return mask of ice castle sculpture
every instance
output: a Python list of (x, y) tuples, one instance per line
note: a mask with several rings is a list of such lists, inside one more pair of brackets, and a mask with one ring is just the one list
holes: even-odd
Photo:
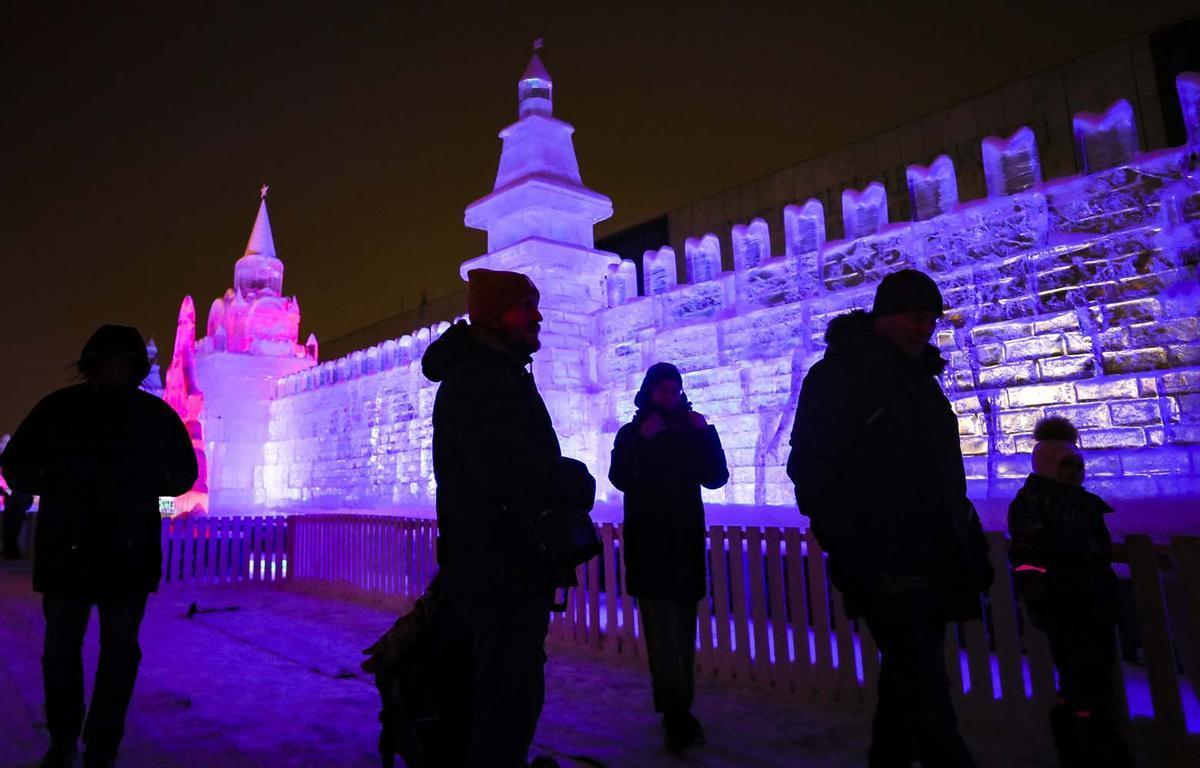
[[(890, 221), (884, 187), (875, 183), (842, 196), (846, 239), (826, 240), (824, 206), (813, 199), (783, 209), (783, 244), (772, 243), (763, 219), (739, 224), (732, 233), (732, 271), (724, 271), (718, 237), (707, 232), (687, 241), (684, 255), (665, 247), (645, 252), (640, 287), (634, 264), (594, 248), (593, 226), (613, 212), (609, 199), (583, 186), (569, 125), (553, 115), (553, 80), (536, 53), (518, 83), (518, 120), (499, 133), (503, 143), (493, 191), (466, 207), (465, 224), (487, 232), (487, 253), (462, 265), (524, 271), (542, 288), (544, 349), (536, 356), (535, 373), (567, 452), (586, 461), (600, 481), (601, 510), (619, 508), (620, 495), (604, 481), (614, 432), (632, 414), (634, 393), (647, 366), (662, 359), (681, 367), (690, 399), (722, 432), (731, 470), (729, 486), (706, 494), (714, 519), (797, 523), (791, 485), (784, 472), (790, 427), (803, 375), (824, 350), (823, 333), (832, 316), (868, 305), (882, 276), (905, 266), (926, 270), (942, 288), (949, 309), (935, 340), (950, 363), (942, 381), (957, 413), (972, 496), (983, 506), (1004, 504), (1028, 471), (1033, 426), (1044, 414), (1066, 414), (1080, 427), (1094, 489), (1137, 506), (1200, 497), (1200, 141), (1197, 75), (1178, 80), (1190, 144), (1149, 153), (1139, 150), (1133, 115), (1120, 102), (1100, 115), (1080, 115), (1073, 126), (1085, 171), (1043, 181), (1034, 131), (1023, 127), (1007, 138), (987, 137), (980, 148), (988, 197), (960, 201), (958, 172), (947, 158), (915, 158), (907, 179), (914, 221)], [(206, 338), (196, 344), (195, 365), (214, 510), (384, 509), (431, 515), (434, 497), (429, 422), (435, 387), (420, 374), (420, 356), (448, 321), (318, 365), (314, 348), (297, 345), (298, 308), (280, 295), (283, 265), (275, 259), (264, 202), (231, 291), (213, 305)]]
[(203, 469), (194, 490), (175, 504), (180, 511), (203, 511), (206, 506), (226, 514), (258, 511), (255, 488), (260, 483), (263, 448), (268, 439), (269, 407), (277, 379), (313, 366), (317, 357), (316, 340), (311, 336), (306, 344), (298, 343), (300, 312), (296, 298), (282, 296), (284, 265), (277, 256), (266, 204), (267, 186), (263, 186), (257, 215), (243, 256), (235, 263), (233, 286), (212, 303), (207, 320), (207, 336), (195, 340), (196, 318), (191, 297), (186, 297), (181, 308), (172, 363), (168, 371), (165, 398), (183, 418), (191, 433)]
[(218, 352), (245, 353), (261, 357), (304, 357), (302, 349), (297, 346), (300, 312), (297, 298), (282, 296), (283, 262), (277, 257), (266, 205), (267, 187), (263, 186), (258, 212), (244, 254), (235, 264), (233, 287), (212, 302), (207, 321), (207, 336), (200, 342), (201, 354)]

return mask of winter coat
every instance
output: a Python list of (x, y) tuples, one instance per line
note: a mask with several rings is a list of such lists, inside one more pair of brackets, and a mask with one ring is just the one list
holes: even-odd
[(191, 488), (199, 473), (191, 440), (180, 418), (163, 400), (137, 389), (109, 390), (82, 384), (56, 391), (39, 402), (16, 431), (0, 460), (6, 480), (14, 490), (41, 496), (36, 533), (33, 583), (35, 591), (93, 595), (155, 591), (160, 580), (161, 560), (159, 496), (178, 496)]
[(1099, 497), (1078, 486), (1061, 483), (1031, 474), (1009, 507), (1008, 523), (1011, 542), (1009, 555), (1021, 596), (1036, 625), (1045, 626), (1056, 620), (1114, 622), (1116, 618), (1115, 576), (1112, 569), (1112, 542), (1103, 517), (1113, 509)]
[(804, 378), (793, 430), (787, 471), (794, 484), (800, 512), (809, 518), (816, 538), (829, 555), (832, 582), (847, 596), (848, 610), (857, 612), (861, 596), (928, 587), (939, 593), (948, 618), (963, 619), (980, 615), (980, 592), (990, 586), (992, 574), (981, 524), (967, 495), (956, 417), (936, 378), (947, 364), (930, 344), (914, 359), (874, 333), (871, 315), (857, 310), (832, 320), (826, 332), (827, 351)]
[(552, 568), (532, 523), (532, 516), (568, 503), (590, 507), (594, 481), (580, 463), (564, 458), (548, 412), (528, 369), (530, 358), (519, 359), (488, 331), (459, 321), (428, 348), (421, 363), (427, 379), (440, 383), (433, 410), (433, 467), (437, 483), (438, 555), (447, 595), (501, 596), (545, 592), (560, 584), (562, 576)]
[(626, 569), (626, 589), (632, 596), (683, 601), (699, 601), (707, 592), (704, 506), (701, 497), (701, 487), (716, 489), (725, 485), (729, 476), (723, 449), (716, 429), (711, 424), (699, 430), (690, 424), (686, 410), (669, 417), (667, 428), (648, 441), (637, 432), (649, 412), (640, 410), (633, 420), (618, 431), (612, 451), (609, 477), (614, 486), (624, 493), (624, 561)]

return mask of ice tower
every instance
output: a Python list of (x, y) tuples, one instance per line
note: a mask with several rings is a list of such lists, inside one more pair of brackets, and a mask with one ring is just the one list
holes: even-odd
[(282, 296), (283, 263), (276, 255), (266, 203), (267, 187), (263, 186), (258, 212), (244, 254), (235, 265), (233, 286), (212, 303), (207, 320), (207, 335), (195, 345), (195, 379), (203, 398), (203, 426), (208, 466), (208, 489), (211, 507), (226, 515), (250, 511), (256, 503), (256, 467), (261, 466), (263, 447), (268, 438), (269, 402), (274, 393), (276, 379), (316, 364), (315, 339), (304, 345), (298, 343), (300, 312), (296, 298)]
[(466, 207), (465, 224), (488, 232), (488, 254), (465, 262), (460, 269), (464, 280), (469, 270), (479, 267), (520, 272), (529, 276), (541, 290), (542, 350), (535, 357), (534, 370), (567, 453), (582, 458), (596, 455), (596, 431), (584, 416), (593, 413), (589, 392), (595, 391), (589, 358), (592, 315), (608, 306), (606, 280), (610, 266), (620, 265), (618, 255), (594, 249), (594, 225), (612, 216), (612, 200), (583, 186), (572, 140), (573, 126), (553, 117), (553, 83), (534, 46), (536, 50), (518, 84), (518, 121), (499, 132), (503, 145), (493, 192)]
[(208, 468), (202, 421), (204, 410), (204, 398), (195, 378), (196, 317), (193, 299), (185, 295), (180, 308), (172, 357), (166, 376), (166, 382), (161, 395), (180, 417), (188, 431), (196, 456), (199, 470), (197, 481), (189, 491), (175, 499), (175, 511), (180, 514), (205, 514), (209, 506), (207, 486)]

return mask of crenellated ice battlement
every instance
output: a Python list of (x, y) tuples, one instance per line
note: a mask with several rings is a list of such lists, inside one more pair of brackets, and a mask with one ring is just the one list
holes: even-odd
[[(1141, 154), (1132, 109), (1127, 101), (1119, 100), (1103, 113), (1079, 113), (1073, 119), (1075, 143), (1083, 170), (1075, 175), (1043, 181), (1034, 131), (1024, 126), (1008, 137), (986, 136), (981, 146), (988, 197), (960, 203), (953, 160), (941, 154), (928, 166), (908, 165), (907, 178), (913, 221), (889, 224), (886, 188), (879, 182), (872, 182), (862, 189), (847, 189), (842, 192), (843, 240), (826, 241), (824, 205), (816, 199), (784, 207), (785, 257), (806, 260), (824, 280), (827, 265), (839, 264), (845, 252), (880, 251), (880, 243), (906, 244), (909, 264), (921, 269), (929, 231), (958, 229), (968, 236), (975, 222), (994, 218), (1011, 197), (1013, 206), (1043, 208), (1052, 214), (1043, 226), (1022, 236), (1039, 238), (1019, 245), (1043, 245), (1150, 223), (1165, 198), (1193, 195), (1200, 114), (1200, 75), (1184, 72), (1177, 81), (1179, 99), (1187, 120), (1189, 144), (1177, 148)], [(642, 295), (621, 292), (622, 301), (610, 301), (610, 307), (722, 277), (721, 246), (716, 233), (687, 238), (683, 276), (669, 263), (675, 252), (667, 246), (644, 253)], [(780, 255), (771, 249), (768, 223), (760, 218), (732, 228), (734, 273), (766, 266)], [(1095, 216), (1120, 213), (1114, 207), (1130, 202), (1148, 202), (1144, 209), (1103, 223), (1077, 209), (1099, 203)], [(972, 259), (987, 259), (988, 253), (973, 251)], [(1136, 201), (1128, 197), (1141, 191), (1148, 193)], [(826, 283), (830, 291), (846, 286)], [(944, 248), (945, 242), (931, 243), (934, 249)], [(1157, 189), (1176, 182), (1174, 189)], [(851, 272), (843, 272), (853, 284)]]
[(959, 202), (954, 164), (945, 154), (927, 166), (909, 165), (907, 179), (914, 221), (889, 223), (884, 185), (846, 190), (842, 197), (846, 239), (826, 241), (824, 207), (816, 199), (784, 208), (783, 247), (771, 249), (766, 221), (760, 219), (732, 228), (733, 271), (719, 273), (720, 239), (713, 233), (688, 239), (683, 280), (674, 279), (670, 248), (645, 253), (643, 296), (628, 294), (597, 318), (599, 385), (613, 394), (615, 424), (627, 417), (642, 371), (656, 360), (671, 360), (684, 369), (692, 402), (733, 435), (734, 483), (714, 498), (733, 504), (790, 504), (791, 487), (780, 471), (787, 454), (787, 433), (802, 374), (821, 353), (828, 319), (854, 308), (869, 308), (875, 287), (886, 273), (908, 267), (925, 270), (941, 285), (949, 309), (937, 342), (950, 361), (944, 383), (961, 415), (962, 440), (971, 478), (986, 481), (1026, 475), (1033, 423), (1045, 413), (1064, 413), (1081, 424), (1084, 445), (1095, 453), (1094, 475), (1117, 481), (1122, 494), (1174, 492), (1196, 487), (1200, 469), (1200, 308), (1197, 264), (1200, 259), (1200, 149), (1196, 145), (1200, 77), (1188, 74), (1178, 78), (1179, 99), (1188, 117), (1188, 146), (1141, 154), (1129, 104), (1119, 100), (1102, 114), (1080, 114), (1074, 119), (1075, 138), (1086, 172), (1043, 181), (1034, 132), (1028, 128), (981, 142), (988, 197)]
[(390, 339), (365, 349), (356, 351), (337, 359), (326, 361), (307, 369), (278, 379), (275, 384), (275, 398), (282, 398), (307, 392), (417, 363), (427, 347), (449, 329), (454, 322), (465, 320), (466, 316), (460, 316), (451, 321), (445, 321), (425, 327), (396, 339)]

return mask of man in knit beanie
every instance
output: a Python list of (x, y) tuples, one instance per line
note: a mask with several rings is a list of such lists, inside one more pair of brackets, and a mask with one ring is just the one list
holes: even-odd
[(935, 282), (921, 271), (906, 269), (889, 274), (883, 278), (877, 290), (870, 315), (874, 332), (912, 357), (919, 357), (928, 345), (937, 321), (943, 315), (943, 299)]
[(530, 278), (520, 273), (477, 268), (469, 271), (467, 305), (469, 318), (472, 325), (493, 330), (506, 342), (522, 353), (530, 355), (540, 348), (539, 334), (542, 317), (538, 309), (540, 293)]
[(591, 509), (596, 485), (582, 463), (563, 457), (551, 419), (529, 369), (533, 355), (540, 347), (539, 291), (529, 278), (519, 273), (474, 269), (468, 273), (468, 322), (456, 323), (428, 347), (421, 362), (425, 376), (439, 385), (433, 410), (433, 468), (437, 484), (438, 556), (441, 584), (454, 611), (471, 634), (473, 690), (470, 719), (455, 735), (468, 743), (466, 768), (524, 768), (544, 700), (544, 645), (555, 589), (569, 584), (531, 522), (550, 511), (566, 507)]
[(1074, 424), (1062, 417), (1047, 417), (1038, 422), (1034, 430), (1033, 470), (1009, 508), (1010, 558), (1020, 598), (1034, 626), (1047, 633), (1059, 680), (1059, 702), (1050, 711), (1051, 730), (1063, 767), (1108, 766), (1124, 768), (1134, 763), (1117, 729), (1119, 710), (1113, 684), (1115, 657), (1114, 625), (1117, 617), (1116, 582), (1111, 565), (1113, 546), (1103, 517), (1113, 510), (1101, 498), (1083, 489), (1085, 465)]
[(879, 285), (871, 312), (854, 311), (831, 320), (826, 333), (827, 351), (805, 376), (797, 408), (787, 470), (795, 485), (797, 504), (826, 552), (834, 585), (844, 594), (847, 614), (864, 617), (882, 653), (869, 766), (921, 764), (969, 768), (974, 762), (958, 731), (949, 691), (944, 649), (947, 623), (981, 618), (980, 595), (990, 585), (992, 574), (981, 524), (968, 498), (955, 414), (937, 381), (947, 362), (930, 342), (943, 302), (934, 280), (912, 269), (886, 275)]

